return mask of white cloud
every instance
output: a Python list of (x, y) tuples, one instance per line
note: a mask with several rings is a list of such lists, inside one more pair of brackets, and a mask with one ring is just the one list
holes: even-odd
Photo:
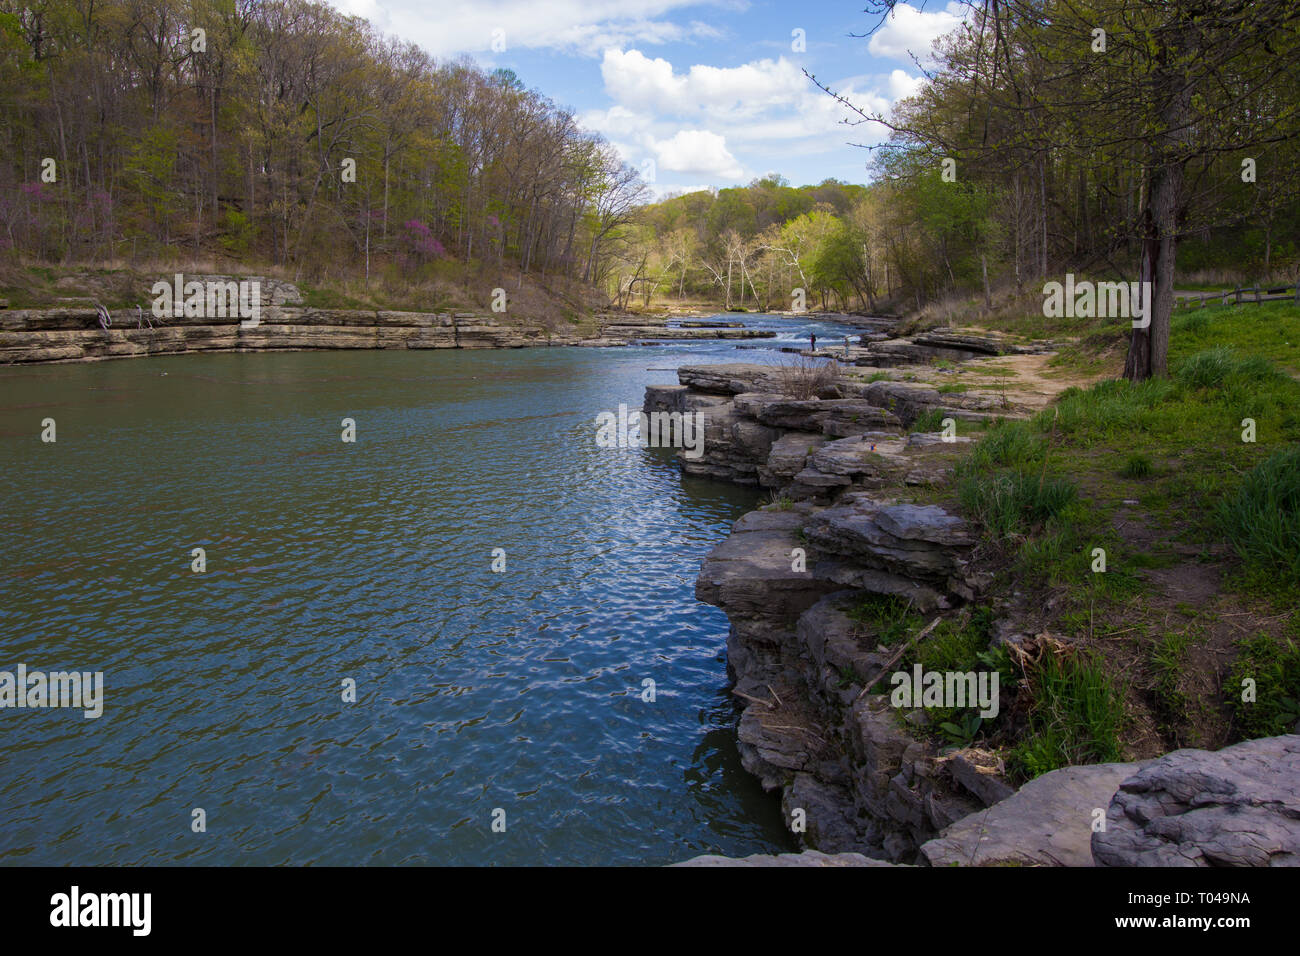
[(934, 40), (956, 29), (963, 21), (966, 10), (960, 3), (950, 2), (945, 10), (928, 12), (904, 3), (897, 4), (882, 26), (873, 34), (868, 46), (869, 52), (876, 56), (894, 59), (910, 59), (913, 54), (923, 62), (932, 61), (931, 48)]
[[(886, 140), (889, 131), (874, 123), (845, 124), (856, 116), (817, 87), (794, 64), (784, 58), (757, 60), (727, 69), (699, 64), (678, 71), (668, 59), (646, 56), (641, 50), (606, 50), (601, 65), (606, 92), (614, 102), (607, 109), (591, 109), (578, 114), (578, 123), (614, 141), (621, 156), (635, 167), (652, 158), (661, 174), (679, 173), (712, 179), (717, 184), (741, 181), (753, 175), (746, 170), (769, 168), (793, 156), (811, 157), (841, 150), (846, 143), (873, 144)], [(899, 68), (889, 73), (853, 76), (828, 85), (866, 113), (887, 113), (894, 102), (917, 91), (926, 81)]]
[(743, 176), (743, 168), (727, 148), (725, 137), (709, 130), (679, 130), (672, 138), (661, 141), (652, 141), (652, 147), (657, 155), (659, 168), (668, 171), (719, 177), (733, 181)]
[(671, 63), (663, 58), (650, 59), (638, 50), (607, 49), (602, 60), (601, 71), (607, 93), (618, 102), (636, 108), (680, 113), (692, 110), (704, 112), (735, 111), (754, 113), (770, 107), (788, 103), (807, 87), (807, 81), (798, 66), (783, 57), (777, 60), (765, 59), (729, 68), (695, 65), (683, 74), (676, 73)]
[(924, 76), (913, 77), (901, 69), (894, 69), (889, 76), (889, 97), (895, 101), (915, 95), (926, 85), (927, 81)]
[[(340, 12), (367, 17), (380, 30), (413, 41), (437, 57), (449, 57), (462, 53), (508, 52), (511, 48), (550, 49), (596, 56), (605, 48), (636, 43), (656, 44), (717, 35), (715, 28), (697, 20), (681, 26), (666, 17), (684, 8), (701, 6), (700, 0), (499, 0), (388, 0), (381, 5), (377, 0), (329, 0)], [(501, 31), (506, 51), (492, 51), (494, 31)]]

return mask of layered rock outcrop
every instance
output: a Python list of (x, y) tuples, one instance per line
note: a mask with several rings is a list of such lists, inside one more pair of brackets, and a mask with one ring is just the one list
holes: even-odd
[(1125, 779), (1108, 803), (1105, 829), (1091, 835), (1091, 851), (1098, 864), (1112, 866), (1300, 866), (1300, 734), (1249, 741), (1217, 751), (1179, 750), (1143, 764), (1139, 770)]
[[(731, 364), (680, 369), (678, 385), (647, 388), (646, 412), (704, 412), (707, 436), (702, 457), (680, 460), (685, 472), (774, 489), (776, 503), (739, 519), (728, 537), (704, 559), (696, 586), (697, 598), (726, 610), (730, 623), (726, 652), (739, 705), (738, 748), (743, 764), (768, 790), (779, 791), (787, 822), (810, 853), (738, 860), (705, 856), (687, 865), (864, 865), (865, 860), (936, 865), (1297, 865), (1300, 855), (1300, 736), (1250, 742), (1215, 753), (1182, 751), (1143, 763), (1069, 767), (1040, 776), (1017, 790), (1008, 783), (996, 754), (969, 748), (940, 750), (921, 729), (928, 719), (922, 710), (903, 718), (879, 687), (902, 652), (879, 644), (859, 613), (864, 595), (890, 595), (935, 623), (979, 598), (992, 581), (975, 560), (975, 532), (959, 514), (899, 499), (908, 488), (943, 483), (963, 443), (927, 433), (906, 434), (903, 429), (934, 408), (954, 418), (989, 413), (984, 397), (945, 394), (909, 381), (817, 381), (806, 398), (780, 394), (787, 374), (768, 366)], [(926, 341), (925, 348), (983, 345), (945, 332)]]
[(677, 339), (746, 339), (771, 337), (773, 332), (745, 328), (656, 324), (648, 320), (606, 322), (596, 337), (584, 337), (567, 329), (557, 331), (540, 324), (507, 320), (494, 313), (462, 312), (419, 312), (358, 309), (321, 309), (305, 307), (299, 290), (291, 283), (260, 276), (185, 275), (183, 280), (223, 285), (256, 282), (259, 290), (258, 324), (244, 326), (245, 315), (213, 314), (156, 317), (144, 308), (108, 310), (108, 327), (94, 304), (50, 309), (0, 309), (0, 364), (83, 361), (205, 351), (348, 349), (475, 349), (553, 346), (615, 347), (654, 340)]

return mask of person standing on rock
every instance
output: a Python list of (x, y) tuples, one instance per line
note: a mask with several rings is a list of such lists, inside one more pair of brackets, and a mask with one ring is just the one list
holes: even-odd
[(810, 334), (810, 351), (815, 352), (816, 348), (816, 338), (815, 333)]

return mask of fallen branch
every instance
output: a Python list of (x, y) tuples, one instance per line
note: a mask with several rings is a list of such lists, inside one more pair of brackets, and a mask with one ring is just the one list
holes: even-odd
[(907, 642), (890, 660), (883, 665), (880, 671), (864, 688), (856, 699), (860, 699), (868, 693), (892, 667), (898, 663), (908, 650), (929, 634), (938, 624), (942, 620), (942, 616), (937, 616), (931, 622), (914, 637)]
[(767, 701), (748, 695), (733, 688), (731, 692), (735, 695), (743, 698), (755, 703), (764, 704), (770, 709), (775, 709), (777, 705), (771, 701)]

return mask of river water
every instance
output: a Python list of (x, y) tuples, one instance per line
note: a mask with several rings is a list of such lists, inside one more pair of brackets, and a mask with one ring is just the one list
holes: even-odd
[[(740, 768), (726, 683), (724, 614), (693, 600), (699, 560), (758, 499), (752, 490), (680, 477), (669, 450), (597, 447), (596, 415), (640, 406), (645, 384), (671, 382), (680, 363), (780, 360), (771, 349), (808, 336), (842, 342), (843, 327), (749, 315), (746, 323), (778, 330), (776, 341), (683, 343), (633, 348), (212, 354), (0, 370), (0, 670), (103, 672), (103, 716), (88, 720), (79, 709), (0, 709), (0, 864), (663, 864), (706, 852), (742, 854), (791, 850), (777, 802)], [(356, 442), (341, 442), (342, 418), (355, 421)], [(43, 419), (54, 418), (57, 441), (41, 442)], [(205, 549), (206, 571), (193, 571), (193, 548)], [(355, 681), (356, 702), (344, 701), (345, 681)]]

